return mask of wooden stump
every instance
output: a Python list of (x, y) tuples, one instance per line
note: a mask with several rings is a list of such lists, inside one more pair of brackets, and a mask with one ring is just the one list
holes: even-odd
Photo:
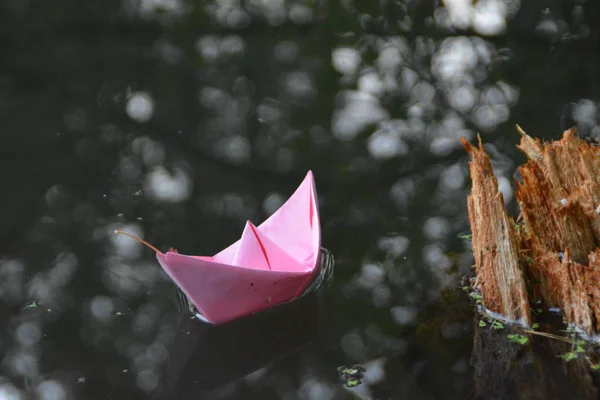
[[(491, 164), (480, 139), (477, 148), (461, 138), (463, 145), (471, 157), (470, 168), (472, 192), (468, 197), (468, 208), (476, 275), (474, 286), (480, 291), (484, 306), (489, 310), (526, 325), (532, 322), (530, 304), (536, 303), (535, 309), (560, 307), (565, 322), (594, 338), (600, 330), (600, 147), (579, 138), (574, 129), (565, 131), (561, 140), (543, 144), (518, 128), (522, 138), (518, 148), (526, 154), (528, 161), (518, 169), (522, 181), (516, 183), (516, 197), (520, 209), (519, 224), (508, 216)], [(536, 332), (539, 336), (530, 336), (526, 346), (509, 341), (507, 332), (492, 329), (477, 316), (475, 322), (476, 330), (471, 361), (474, 371), (473, 399), (597, 399), (597, 377), (589, 367), (599, 368), (591, 361), (598, 355), (577, 353), (565, 359), (575, 346), (575, 337), (570, 333), (570, 339), (556, 336), (548, 332), (560, 333), (561, 317), (554, 315), (554, 320), (543, 323), (546, 332)], [(515, 325), (508, 330), (520, 332)]]
[(473, 252), (477, 276), (476, 284), (482, 292), (484, 306), (510, 319), (529, 325), (531, 321), (529, 302), (541, 300), (547, 307), (558, 307), (563, 309), (565, 320), (590, 335), (599, 333), (600, 327), (600, 203), (600, 148), (579, 138), (574, 129), (565, 131), (561, 140), (543, 144), (518, 128), (522, 138), (518, 148), (526, 154), (528, 161), (518, 169), (523, 182), (516, 182), (516, 196), (520, 209), (522, 224), (517, 224), (508, 215), (489, 159), (480, 140), (477, 148), (461, 137), (461, 142), (471, 156), (470, 169), (473, 191), (468, 197), (469, 220), (471, 225)]

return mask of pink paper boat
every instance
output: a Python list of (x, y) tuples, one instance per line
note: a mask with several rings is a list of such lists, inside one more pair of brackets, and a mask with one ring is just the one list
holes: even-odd
[(302, 294), (315, 278), (320, 258), (321, 236), (317, 197), (313, 175), (310, 170), (302, 183), (287, 201), (272, 215), (257, 227), (248, 221), (240, 239), (214, 256), (190, 256), (171, 251), (165, 253), (157, 252), (157, 259), (162, 267), (193, 304), (204, 319), (216, 326), (291, 300)]

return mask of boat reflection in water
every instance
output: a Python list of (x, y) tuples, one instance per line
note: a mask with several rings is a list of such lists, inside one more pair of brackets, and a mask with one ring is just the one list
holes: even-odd
[(153, 392), (152, 399), (201, 399), (203, 392), (217, 388), (251, 373), (307, 344), (317, 336), (319, 323), (321, 316), (321, 294), (332, 280), (334, 260), (329, 250), (322, 249), (319, 274), (315, 280), (302, 295), (292, 301), (229, 323), (215, 326), (205, 322), (180, 291), (180, 298), (184, 311), (180, 317), (176, 333), (169, 352), (166, 371), (159, 385)]

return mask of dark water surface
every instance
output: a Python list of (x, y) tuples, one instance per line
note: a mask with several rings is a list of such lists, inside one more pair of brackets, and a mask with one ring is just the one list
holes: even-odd
[[(233, 1), (135, 0), (30, 2), (7, 0), (0, 3), (0, 253), (0, 399), (122, 399), (167, 396), (180, 399), (470, 399), (475, 379), (470, 361), (475, 327), (473, 311), (460, 281), (473, 263), (469, 245), (457, 235), (468, 230), (465, 198), (469, 191), (468, 158), (458, 139), (461, 135), (473, 142), (479, 132), (489, 153), (511, 212), (515, 214), (511, 175), (524, 158), (517, 150), (516, 122), (531, 135), (550, 140), (574, 124), (585, 134), (600, 136), (600, 84), (599, 3), (591, 1), (479, 1), (476, 6), (456, 1)], [(315, 173), (325, 247), (336, 257), (334, 281), (329, 288), (270, 313), (212, 330), (179, 311), (174, 289), (150, 250), (127, 238), (112, 235), (114, 229), (128, 230), (164, 250), (172, 246), (185, 254), (212, 255), (238, 238), (247, 219), (258, 225), (290, 195), (310, 168)], [(366, 369), (361, 385), (349, 390), (340, 379), (337, 367), (356, 364)]]

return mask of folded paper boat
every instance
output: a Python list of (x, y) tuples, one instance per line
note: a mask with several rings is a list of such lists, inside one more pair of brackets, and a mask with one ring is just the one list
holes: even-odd
[(309, 171), (302, 183), (286, 202), (258, 227), (248, 221), (240, 239), (214, 256), (190, 256), (171, 251), (157, 254), (159, 263), (205, 320), (215, 325), (226, 323), (294, 299), (303, 293), (316, 277), (319, 268), (321, 235), (317, 196), (313, 174)]

